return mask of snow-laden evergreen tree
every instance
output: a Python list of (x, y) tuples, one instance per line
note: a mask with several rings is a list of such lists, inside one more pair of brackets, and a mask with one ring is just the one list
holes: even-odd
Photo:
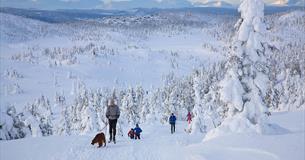
[(193, 88), (195, 95), (194, 100), (195, 98), (195, 105), (193, 110), (189, 110), (193, 112), (193, 119), (187, 130), (193, 134), (196, 133), (205, 133), (212, 129), (213, 129), (219, 125), (221, 121), (221, 115), (222, 109), (219, 98), (218, 91), (217, 83), (219, 82), (217, 79), (219, 72), (216, 71), (218, 70), (215, 66), (211, 68), (213, 69), (208, 69), (202, 68), (202, 70), (196, 70), (193, 75)]
[(305, 78), (299, 73), (296, 70), (292, 69), (286, 69), (286, 76), (285, 80), (281, 83), (282, 88), (280, 92), (281, 96), (280, 99), (280, 103), (278, 107), (278, 110), (283, 111), (287, 111), (304, 109), (305, 101), (304, 91), (305, 81), (304, 83)]
[(143, 123), (147, 121), (147, 116), (151, 114), (153, 109), (151, 108), (150, 103), (150, 99), (151, 95), (147, 92), (149, 91), (146, 91), (143, 96), (143, 99), (140, 105), (141, 109), (140, 114), (140, 122)]
[(140, 113), (140, 109), (138, 105), (137, 104), (136, 98), (136, 94), (133, 88), (131, 87), (130, 87), (125, 95), (122, 100), (122, 119), (124, 119), (128, 122), (126, 123), (133, 126), (137, 123), (139, 123), (140, 117), (139, 118)]
[(56, 132), (56, 134), (63, 135), (69, 135), (71, 134), (72, 126), (72, 107), (69, 105), (64, 105), (61, 110), (60, 119), (57, 125)]
[(178, 112), (180, 107), (179, 104), (179, 91), (178, 87), (177, 79), (174, 74), (175, 73), (171, 73), (167, 75), (166, 75), (164, 79), (164, 84), (162, 91), (163, 92), (162, 97), (162, 101), (164, 104), (162, 109), (160, 110), (163, 110), (162, 117), (162, 121), (166, 123), (167, 123), (169, 116), (173, 113), (176, 115), (177, 119), (181, 119), (182, 118), (178, 116)]
[(200, 84), (202, 83), (201, 80), (203, 80), (199, 77), (202, 75), (198, 72), (200, 71), (195, 71), (195, 74), (193, 78), (193, 85), (195, 97), (195, 104), (192, 112), (193, 112), (194, 117), (191, 124), (188, 129), (188, 131), (194, 134), (195, 133), (203, 133), (206, 131), (206, 127), (204, 123), (204, 109), (202, 101), (203, 97), (202, 98), (203, 90), (203, 85)]
[(96, 117), (92, 115), (92, 111), (89, 105), (89, 95), (88, 91), (84, 86), (84, 89), (80, 90), (79, 93), (78, 97), (75, 101), (77, 123), (76, 124), (77, 126), (76, 130), (80, 132), (82, 134), (84, 134), (92, 130), (93, 130), (94, 121), (93, 118)]
[(178, 87), (180, 87), (176, 84), (173, 84), (175, 85), (170, 86), (171, 90), (168, 96), (168, 106), (169, 112), (173, 113), (175, 114), (177, 118), (181, 119), (181, 115), (179, 113), (180, 109), (180, 105), (179, 100), (180, 96)]
[(263, 45), (262, 38), (265, 31), (264, 18), (264, 4), (262, 0), (243, 0), (238, 10), (241, 14), (241, 17), (235, 26), (238, 30), (234, 38), (234, 42), (232, 47), (232, 51), (228, 60), (228, 70), (224, 80), (220, 82), (221, 90), (221, 99), (227, 103), (229, 109), (228, 118), (216, 129), (211, 131), (207, 136), (207, 138), (231, 132), (249, 132), (247, 131), (262, 133), (267, 132), (267, 120), (266, 116), (268, 111), (263, 99), (266, 94), (266, 84), (268, 80), (267, 74), (268, 70), (264, 67), (266, 63), (265, 53), (265, 49)]
[(95, 130), (100, 131), (101, 131), (102, 127), (103, 129), (107, 123), (107, 120), (105, 114), (106, 114), (107, 104), (107, 93), (100, 89), (99, 89), (93, 93), (92, 92), (92, 96), (90, 102), (93, 108), (94, 117), (94, 121), (95, 125), (94, 126)]
[(162, 100), (162, 92), (160, 88), (157, 88), (152, 94), (149, 99), (149, 106), (146, 117), (146, 123), (152, 123), (161, 122), (162, 120), (162, 111), (164, 104)]
[(0, 139), (3, 140), (17, 139), (32, 135), (29, 127), (26, 123), (25, 121), (25, 117), (23, 113), (17, 113), (17, 112), (14, 105), (11, 105), (7, 108), (6, 113), (6, 114), (1, 113), (1, 117), (0, 126), (1, 124), (0, 133)]
[[(44, 96), (42, 95), (40, 98), (36, 99), (34, 103), (33, 104), (29, 104), (25, 107), (24, 112), (27, 116), (26, 120), (27, 126), (28, 124), (31, 128), (32, 134), (34, 136), (41, 136), (39, 135), (45, 136), (52, 135), (53, 133), (53, 124), (52, 122), (53, 118), (52, 114), (53, 115), (50, 104), (49, 100)], [(37, 126), (38, 124), (39, 128), (38, 130)]]
[[(183, 109), (184, 110), (188, 111), (192, 111), (194, 107), (195, 103), (194, 101), (195, 97), (195, 95), (193, 85), (193, 75), (186, 77), (183, 79), (181, 84), (179, 88), (181, 88), (180, 95), (181, 93), (180, 101), (180, 105)], [(187, 112), (186, 114), (184, 111), (183, 115), (184, 113), (183, 117), (186, 117)]]

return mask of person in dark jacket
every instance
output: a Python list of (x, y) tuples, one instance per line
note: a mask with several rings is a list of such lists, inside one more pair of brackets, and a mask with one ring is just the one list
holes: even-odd
[(171, 126), (171, 133), (172, 135), (175, 131), (175, 130), (176, 116), (174, 114), (173, 112), (169, 118), (169, 122)]
[(130, 137), (130, 139), (134, 139), (135, 135), (135, 133), (133, 128), (131, 128), (131, 129), (128, 133), (128, 137)]
[(142, 131), (142, 130), (139, 126), (137, 123), (135, 129), (134, 127), (135, 139), (140, 139), (140, 134)]
[(106, 116), (109, 122), (109, 131), (110, 137), (109, 144), (112, 140), (115, 144), (116, 142), (116, 138), (115, 140), (116, 132), (116, 127), (117, 121), (120, 115), (120, 111), (118, 106), (116, 105), (115, 104), (114, 99), (112, 99), (110, 100), (110, 104), (107, 108), (106, 112)]

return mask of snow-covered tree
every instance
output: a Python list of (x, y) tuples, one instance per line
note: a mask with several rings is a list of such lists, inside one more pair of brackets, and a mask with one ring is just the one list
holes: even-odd
[(221, 92), (221, 99), (227, 103), (229, 109), (228, 118), (216, 129), (210, 132), (207, 136), (207, 138), (223, 134), (226, 132), (245, 132), (252, 131), (262, 133), (266, 132), (267, 126), (266, 114), (268, 111), (263, 99), (266, 94), (266, 84), (268, 80), (267, 74), (268, 70), (264, 67), (266, 63), (265, 52), (265, 48), (263, 45), (262, 37), (265, 31), (264, 21), (264, 3), (260, 0), (243, 0), (240, 5), (239, 10), (241, 17), (236, 24), (237, 31), (227, 65), (228, 70), (224, 80), (221, 81), (220, 86), (222, 87)]
[(149, 98), (150, 100), (150, 96), (147, 90), (146, 92), (143, 96), (143, 99), (140, 106), (141, 107), (140, 116), (140, 122), (143, 123), (147, 120), (147, 116), (151, 114), (152, 112), (152, 107), (151, 109)]
[(134, 124), (139, 123), (140, 117), (139, 118), (140, 112), (139, 114), (140, 109), (138, 105), (137, 104), (136, 98), (136, 94), (133, 88), (131, 87), (130, 87), (125, 95), (122, 100), (122, 117), (126, 120), (129, 125), (136, 125)]
[(195, 104), (193, 109), (193, 113), (194, 117), (192, 122), (190, 126), (189, 127), (189, 132), (194, 133), (202, 132), (201, 133), (207, 132), (206, 131), (206, 127), (204, 123), (204, 109), (202, 101), (203, 97), (202, 95), (203, 93), (203, 85), (201, 85), (201, 80), (199, 71), (195, 71), (195, 74), (193, 78), (193, 83), (195, 98)]
[(192, 74), (193, 84), (193, 88), (195, 96), (194, 95), (195, 104), (194, 109), (189, 111), (193, 112), (193, 119), (187, 130), (193, 134), (196, 133), (206, 133), (210, 130), (215, 128), (221, 123), (222, 119), (221, 115), (223, 111), (220, 101), (218, 91), (219, 93), (219, 87), (217, 86), (219, 82), (221, 76), (218, 74), (222, 74), (220, 66), (216, 65), (210, 68), (202, 68), (201, 70), (197, 70)]
[[(35, 100), (35, 102), (26, 106), (24, 110), (24, 114), (27, 115), (26, 118), (26, 123), (31, 127), (32, 135), (37, 136), (41, 136), (39, 135), (45, 136), (52, 135), (53, 133), (53, 122), (52, 124), (53, 116), (52, 118), (53, 113), (51, 109), (50, 103), (48, 99), (44, 96), (42, 94), (42, 96)], [(38, 124), (39, 128), (38, 130), (37, 126)]]
[(107, 102), (107, 96), (108, 96), (103, 90), (99, 89), (95, 90), (97, 91), (92, 91), (91, 93), (90, 100), (91, 114), (93, 121), (93, 129), (97, 131), (99, 131), (105, 126), (107, 122), (105, 114), (106, 114)]
[(162, 91), (158, 88), (150, 95), (149, 102), (149, 108), (146, 108), (150, 111), (147, 111), (146, 120), (147, 123), (152, 123), (161, 122), (162, 118), (162, 111), (164, 104), (162, 100)]
[(23, 113), (17, 113), (17, 112), (14, 105), (11, 105), (7, 108), (6, 113), (6, 114), (1, 113), (1, 117), (0, 126), (1, 124), (0, 133), (0, 139), (3, 140), (17, 139), (32, 135), (29, 127), (25, 122), (25, 117)]

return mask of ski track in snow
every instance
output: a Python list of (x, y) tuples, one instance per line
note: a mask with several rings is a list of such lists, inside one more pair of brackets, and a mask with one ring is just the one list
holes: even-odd
[[(126, 136), (117, 136), (117, 144), (107, 143), (106, 147), (97, 148), (97, 146), (91, 146), (90, 144), (91, 140), (89, 136), (80, 137), (79, 141), (72, 142), (69, 146), (70, 148), (53, 157), (52, 160), (66, 160), (70, 159), (77, 160), (82, 160), (109, 159), (117, 159), (150, 160), (173, 159), (188, 159), (184, 156), (188, 155), (184, 148), (187, 144), (188, 140), (184, 140), (186, 133), (183, 131), (185, 124), (180, 122), (177, 125), (177, 131), (174, 135), (170, 134), (170, 125), (165, 125), (161, 127), (156, 131), (152, 130), (150, 133), (146, 133), (146, 129), (142, 135), (141, 140), (131, 140)], [(108, 136), (108, 133), (105, 134)]]

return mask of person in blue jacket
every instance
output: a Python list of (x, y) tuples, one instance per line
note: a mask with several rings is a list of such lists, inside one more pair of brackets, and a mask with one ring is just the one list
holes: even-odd
[(172, 135), (175, 131), (175, 130), (176, 116), (174, 114), (173, 112), (169, 118), (169, 122), (171, 126), (171, 133)]
[(137, 123), (135, 129), (134, 127), (135, 139), (140, 139), (140, 134), (142, 131), (142, 130), (139, 126)]

